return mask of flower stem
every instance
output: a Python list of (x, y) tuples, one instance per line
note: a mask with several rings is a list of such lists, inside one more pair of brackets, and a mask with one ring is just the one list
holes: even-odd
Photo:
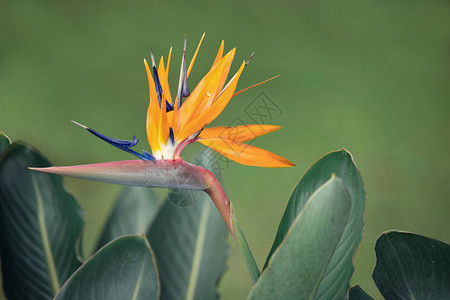
[(207, 187), (205, 190), (214, 202), (225, 221), (228, 227), (240, 250), (243, 259), (253, 283), (255, 284), (260, 274), (260, 272), (248, 243), (238, 221), (231, 204), (228, 199), (225, 192), (216, 177), (211, 172), (210, 174)]
[(231, 206), (232, 214), (232, 223), (234, 228), (235, 234), (235, 240), (239, 247), (241, 252), (241, 255), (243, 259), (253, 283), (254, 285), (258, 279), (260, 275), (260, 271), (258, 267), (252, 252), (247, 241), (238, 221), (235, 212)]

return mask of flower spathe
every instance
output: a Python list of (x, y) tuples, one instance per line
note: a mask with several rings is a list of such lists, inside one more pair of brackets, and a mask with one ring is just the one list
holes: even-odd
[(243, 61), (238, 70), (227, 83), (228, 74), (236, 52), (235, 48), (224, 55), (224, 42), (222, 41), (215, 59), (210, 69), (191, 92), (187, 82), (204, 37), (203, 35), (189, 65), (186, 64), (186, 36), (185, 39), (177, 93), (172, 96), (168, 81), (172, 50), (170, 49), (166, 64), (162, 56), (157, 67), (151, 52), (151, 67), (144, 58), (149, 87), (150, 100), (147, 112), (146, 131), (152, 154), (145, 151), (141, 154), (131, 149), (139, 142), (135, 137), (130, 141), (113, 139), (81, 124), (74, 122), (98, 137), (118, 148), (137, 156), (140, 160), (65, 167), (33, 168), (35, 170), (98, 181), (130, 185), (193, 189), (205, 190), (215, 203), (232, 233), (233, 231), (231, 219), (230, 204), (223, 190), (214, 175), (203, 168), (189, 164), (181, 159), (181, 152), (189, 143), (198, 142), (237, 162), (245, 165), (265, 167), (289, 167), (294, 165), (288, 160), (265, 150), (246, 144), (246, 142), (260, 136), (280, 129), (280, 126), (255, 124), (232, 127), (222, 127), (204, 128), (216, 119), (233, 97), (242, 92), (235, 92), (240, 77), (248, 62)]

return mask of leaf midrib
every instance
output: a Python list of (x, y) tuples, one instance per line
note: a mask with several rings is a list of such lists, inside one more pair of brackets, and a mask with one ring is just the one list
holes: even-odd
[(145, 256), (143, 261), (142, 264), (141, 269), (139, 274), (138, 279), (136, 283), (135, 289), (131, 300), (136, 300), (139, 294), (140, 289), (141, 285), (142, 277), (143, 277), (144, 267), (146, 262), (146, 258), (148, 257)]
[(42, 196), (40, 188), (36, 181), (35, 176), (31, 176), (33, 187), (34, 192), (36, 197), (37, 207), (37, 216), (39, 225), (39, 229), (42, 241), (42, 244), (48, 268), (47, 270), (49, 274), (51, 286), (53, 291), (54, 296), (58, 291), (60, 286), (55, 265), (49, 241), (45, 220), (44, 213)]
[(193, 260), (192, 265), (186, 297), (186, 300), (190, 300), (194, 299), (195, 290), (197, 283), (200, 266), (206, 234), (207, 225), (208, 221), (209, 213), (209, 206), (205, 203), (204, 203), (201, 216), (195, 248)]

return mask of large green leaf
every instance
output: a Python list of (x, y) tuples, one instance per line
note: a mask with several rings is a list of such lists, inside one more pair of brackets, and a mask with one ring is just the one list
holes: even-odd
[(399, 232), (392, 231), (383, 234), (378, 238), (375, 248), (377, 259), (376, 265), (372, 276), (378, 288), (385, 299), (450, 299), (450, 245), (440, 241), (411, 233)]
[(314, 299), (318, 289), (324, 278), (330, 262), (333, 256), (338, 249), (339, 241), (345, 229), (351, 210), (351, 197), (342, 180), (334, 176), (321, 187), (315, 191), (293, 223), (283, 242), (272, 256), (266, 269), (261, 275), (251, 292), (249, 299)]
[(10, 146), (11, 142), (9, 138), (3, 133), (5, 132), (0, 132), (0, 155)]
[(115, 240), (102, 248), (81, 266), (64, 285), (55, 297), (56, 300), (128, 300), (140, 300), (159, 299), (160, 290), (156, 266), (150, 246), (144, 236), (126, 236)]
[(343, 150), (332, 152), (319, 159), (303, 176), (300, 180), (292, 193), (279, 226), (275, 239), (265, 264), (265, 269), (272, 255), (282, 242), (298, 214), (301, 212), (305, 204), (313, 193), (331, 177), (332, 173), (342, 179), (352, 198), (352, 209), (344, 232), (339, 242), (338, 251), (335, 252), (329, 264), (325, 277), (321, 283), (316, 293), (315, 299), (340, 299), (344, 298), (349, 288), (349, 281), (354, 269), (352, 262), (353, 255), (364, 234), (364, 225), (363, 221), (366, 196), (365, 189), (360, 175), (349, 152)]
[(349, 295), (348, 299), (351, 300), (373, 300), (373, 298), (371, 297), (366, 293), (364, 291), (359, 285), (356, 285), (349, 290)]
[(26, 166), (43, 167), (50, 166), (49, 161), (33, 148), (23, 143), (13, 143), (4, 154), (0, 162), (0, 246), (3, 277), (3, 285), (6, 297), (10, 299), (48, 299), (52, 297), (66, 280), (76, 269), (81, 264), (77, 258), (80, 247), (80, 237), (83, 226), (82, 211), (74, 198), (64, 190), (62, 183), (62, 177), (28, 170)]
[[(163, 299), (194, 299), (198, 300), (205, 299), (214, 299), (219, 298), (215, 287), (226, 268), (226, 260), (229, 252), (226, 238), (228, 230), (226, 225), (212, 201), (206, 193), (198, 191), (188, 191), (178, 190), (171, 193), (168, 199), (153, 223), (148, 233), (148, 237), (154, 251), (161, 279), (161, 295)], [(197, 163), (211, 170), (213, 162), (207, 161), (205, 155), (202, 160)], [(179, 203), (191, 203), (191, 206), (180, 207)]]
[(123, 235), (136, 234), (145, 234), (159, 211), (162, 202), (153, 189), (144, 187), (125, 186), (117, 199), (100, 237), (98, 243), (97, 249), (100, 249), (102, 246), (116, 238)]

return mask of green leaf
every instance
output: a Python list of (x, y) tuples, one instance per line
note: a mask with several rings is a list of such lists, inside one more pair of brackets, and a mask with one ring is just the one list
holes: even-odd
[(364, 291), (359, 285), (356, 285), (349, 290), (349, 295), (348, 299), (351, 300), (373, 300), (373, 298), (371, 297), (366, 293)]
[(61, 176), (52, 175), (31, 171), (26, 166), (42, 167), (50, 166), (49, 161), (33, 148), (23, 143), (13, 143), (4, 154), (0, 162), (0, 246), (3, 277), (3, 285), (6, 297), (10, 299), (49, 299), (58, 291), (61, 286), (80, 264), (77, 258), (81, 244), (80, 237), (83, 226), (82, 211), (74, 198), (66, 192), (63, 186)]
[(349, 281), (354, 269), (352, 262), (353, 255), (364, 234), (364, 225), (363, 221), (366, 196), (364, 185), (358, 170), (355, 165), (350, 153), (343, 149), (343, 150), (331, 152), (320, 159), (306, 172), (300, 180), (292, 193), (281, 221), (273, 244), (265, 264), (265, 269), (272, 255), (284, 239), (296, 217), (302, 210), (309, 197), (334, 174), (338, 177), (342, 179), (352, 198), (352, 209), (344, 232), (339, 243), (339, 251), (335, 252), (330, 262), (324, 279), (316, 293), (315, 299), (341, 299), (345, 297), (349, 288)]
[(344, 232), (351, 209), (351, 197), (342, 180), (333, 176), (327, 183), (315, 191), (293, 223), (283, 242), (274, 253), (267, 268), (261, 275), (250, 294), (249, 299), (314, 299), (321, 283), (325, 280), (326, 272), (333, 256), (338, 250), (339, 241)]
[[(148, 237), (154, 251), (160, 275), (162, 289), (161, 294), (162, 299), (218, 299), (216, 286), (221, 276), (226, 269), (226, 261), (229, 251), (226, 239), (228, 229), (219, 212), (207, 194), (199, 191), (176, 190), (172, 192), (149, 230)], [(206, 156), (196, 158), (201, 159), (197, 164), (212, 170), (215, 162), (207, 160)], [(186, 206), (189, 202), (192, 206)]]
[(98, 242), (97, 249), (100, 249), (102, 246), (120, 236), (134, 234), (145, 234), (148, 230), (154, 219), (159, 211), (162, 202), (152, 188), (143, 187), (125, 186), (117, 199), (100, 237)]
[(377, 259), (376, 265), (372, 275), (375, 282), (382, 295), (387, 299), (450, 299), (450, 245), (440, 241), (426, 237), (411, 233), (391, 231), (383, 234), (379, 237), (376, 243), (375, 248)]
[(5, 132), (0, 132), (0, 155), (10, 146), (11, 142), (7, 135), (3, 133)]
[(134, 300), (139, 300), (158, 299), (160, 292), (158, 277), (156, 266), (150, 246), (144, 236), (126, 236), (115, 240), (105, 246), (96, 253), (79, 268), (64, 285), (56, 296), (56, 300), (67, 300), (72, 299), (77, 300), (81, 299), (86, 300), (123, 300), (127, 299)]

